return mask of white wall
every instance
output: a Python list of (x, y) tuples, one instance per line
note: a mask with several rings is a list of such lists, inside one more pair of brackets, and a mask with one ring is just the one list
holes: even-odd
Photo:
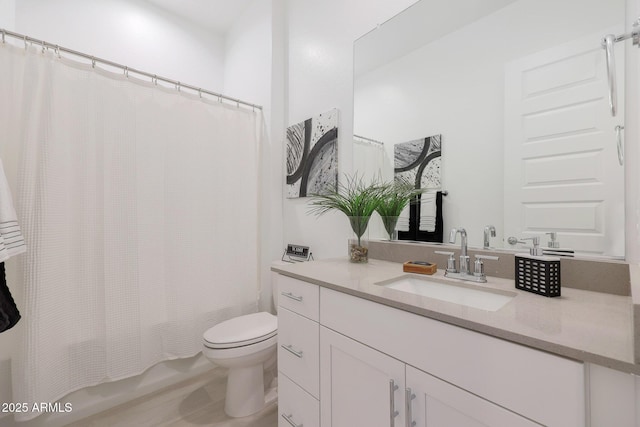
[(0, 28), (8, 30), (13, 30), (15, 26), (15, 0), (0, 0)]
[(261, 286), (260, 309), (269, 311), (273, 309), (272, 305), (271, 276), (269, 272), (272, 260), (278, 259), (282, 246), (281, 242), (282, 194), (279, 173), (274, 175), (273, 171), (279, 171), (282, 166), (281, 143), (275, 143), (282, 131), (282, 84), (278, 85), (273, 79), (282, 78), (282, 72), (278, 75), (272, 71), (272, 56), (280, 54), (282, 49), (274, 44), (272, 35), (281, 25), (281, 7), (276, 0), (254, 0), (228, 31), (225, 38), (224, 91), (225, 95), (253, 102), (262, 106), (265, 119), (265, 135), (261, 149), (262, 169), (260, 186), (261, 208), (260, 241), (261, 261), (260, 276)]
[[(389, 143), (390, 153), (393, 159), (392, 145), (436, 134), (443, 134), (442, 177), (443, 188), (450, 193), (443, 201), (444, 229), (466, 227), (469, 245), (482, 247), (484, 226), (491, 224), (497, 228), (496, 246), (502, 246), (504, 223), (504, 66), (511, 61), (611, 27), (621, 22), (624, 15), (624, 0), (605, 3), (598, 0), (563, 0), (560, 5), (556, 0), (521, 0), (458, 30), (437, 39), (390, 63), (357, 77), (355, 85), (354, 133)], [(505, 28), (510, 28), (509, 36), (505, 37)]]
[[(417, 0), (333, 0), (321, 1), (287, 0), (287, 68), (288, 86), (286, 90), (286, 124), (291, 125), (336, 107), (339, 111), (339, 138), (338, 159), (340, 175), (352, 172), (353, 96), (353, 41), (415, 2)], [(350, 235), (350, 228), (344, 215), (331, 213), (321, 217), (316, 217), (308, 214), (307, 199), (286, 199), (284, 203), (283, 228), (284, 243), (293, 243), (311, 246), (314, 256), (318, 258), (345, 256), (347, 249), (347, 239)]]
[(171, 15), (141, 0), (59, 0), (55, 1), (35, 0), (21, 0), (16, 2), (15, 31), (40, 39), (152, 73), (218, 92), (223, 90), (224, 62), (224, 42), (223, 37), (196, 26), (189, 22)]

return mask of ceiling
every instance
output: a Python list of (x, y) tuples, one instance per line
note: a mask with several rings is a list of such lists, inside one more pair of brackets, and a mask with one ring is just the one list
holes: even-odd
[(226, 33), (252, 0), (147, 0), (148, 2), (173, 14), (194, 22), (210, 30), (220, 34)]

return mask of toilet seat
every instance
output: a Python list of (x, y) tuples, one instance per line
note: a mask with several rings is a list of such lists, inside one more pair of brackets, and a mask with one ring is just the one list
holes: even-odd
[(246, 346), (259, 343), (268, 340), (277, 335), (277, 317), (267, 312), (260, 312), (234, 318), (223, 322), (207, 330), (203, 335), (205, 346), (211, 349), (228, 349)]

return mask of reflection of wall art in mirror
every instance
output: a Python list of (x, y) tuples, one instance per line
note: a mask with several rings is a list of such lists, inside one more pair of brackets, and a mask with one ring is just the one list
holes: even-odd
[(416, 188), (435, 189), (440, 189), (441, 185), (441, 171), (440, 167), (441, 147), (441, 135), (435, 135), (426, 138), (397, 144), (394, 147), (394, 172), (396, 177), (411, 182), (415, 182)]
[(325, 189), (337, 190), (338, 180), (337, 148), (338, 126), (338, 109), (333, 109), (315, 117), (293, 125), (287, 128), (286, 160), (287, 174), (286, 178), (287, 190), (287, 198), (305, 197), (309, 194), (322, 194)]
[(412, 182), (416, 189), (427, 189), (422, 194), (418, 196), (419, 202), (406, 207), (398, 221), (398, 238), (402, 240), (416, 240), (436, 242), (442, 242), (443, 223), (442, 218), (442, 194), (439, 190), (441, 189), (441, 135), (436, 135), (420, 139), (394, 145), (394, 172), (396, 180)]

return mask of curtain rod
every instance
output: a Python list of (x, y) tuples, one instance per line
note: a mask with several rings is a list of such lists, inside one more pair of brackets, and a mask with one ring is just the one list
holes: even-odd
[(384, 142), (383, 142), (369, 138), (354, 134), (353, 137), (361, 140), (365, 142), (368, 142), (377, 144), (384, 145)]
[(128, 77), (129, 73), (133, 73), (150, 78), (152, 83), (156, 84), (160, 81), (174, 85), (179, 92), (182, 88), (186, 88), (198, 93), (199, 95), (206, 94), (217, 98), (221, 101), (224, 99), (236, 103), (239, 108), (240, 104), (256, 109), (262, 110), (262, 106), (251, 103), (210, 91), (194, 86), (182, 83), (178, 81), (142, 71), (120, 64), (80, 52), (21, 34), (4, 29), (0, 29), (2, 38), (1, 43), (5, 44), (5, 39), (7, 36), (24, 41), (26, 49), (27, 42), (41, 46), (44, 54), (45, 49), (52, 49), (56, 54), (63, 52), (91, 60), (91, 64), (94, 68), (96, 63), (100, 63), (123, 70), (124, 75)]

